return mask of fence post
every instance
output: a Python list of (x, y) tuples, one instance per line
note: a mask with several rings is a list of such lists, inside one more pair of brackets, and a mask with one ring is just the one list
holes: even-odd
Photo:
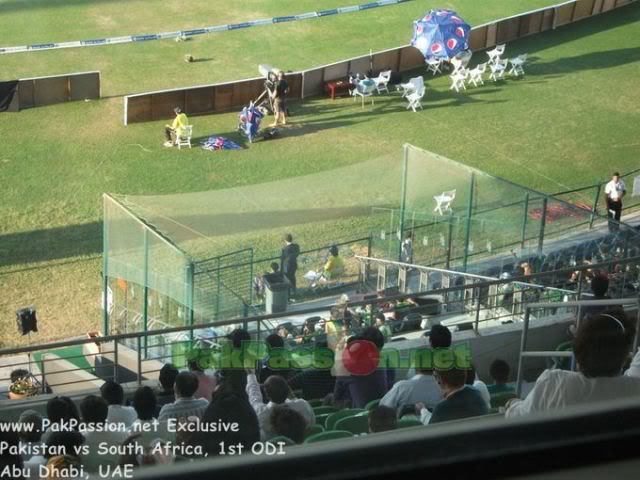
[(592, 206), (592, 209), (590, 217), (589, 225), (589, 229), (592, 229), (595, 218), (597, 206), (602, 187), (601, 183), (597, 184), (596, 192)]
[(216, 298), (215, 315), (215, 319), (217, 320), (219, 319), (220, 305), (221, 297), (220, 299), (221, 291), (221, 261), (220, 257), (218, 257), (217, 262), (217, 289)]
[(144, 341), (144, 353), (146, 359), (147, 357), (147, 353), (148, 341), (147, 337), (148, 325), (148, 263), (149, 259), (148, 257), (149, 253), (148, 242), (148, 229), (146, 226), (143, 231), (143, 243), (144, 253), (143, 274), (144, 281), (143, 292), (143, 307)]
[(541, 222), (539, 234), (538, 245), (538, 252), (541, 253), (543, 248), (544, 236), (546, 220), (547, 207), (547, 203), (548, 199), (545, 197), (543, 198), (542, 207)]
[[(185, 291), (186, 303), (188, 319), (188, 324), (193, 327), (194, 323), (194, 288), (195, 278), (194, 273), (195, 269), (194, 264), (191, 260), (187, 265), (186, 272), (186, 280)], [(190, 340), (190, 347), (193, 347), (193, 328), (191, 327), (189, 336)]]
[(103, 195), (103, 265), (102, 269), (103, 281), (102, 303), (103, 311), (103, 335), (108, 336), (109, 328), (108, 297), (108, 246), (108, 232), (107, 209), (106, 200)]
[(451, 252), (452, 246), (453, 224), (453, 216), (449, 214), (448, 227), (447, 249), (446, 264), (446, 269), (450, 269)]
[(526, 240), (526, 231), (528, 219), (529, 194), (530, 193), (526, 193), (525, 196), (524, 202), (523, 219), (522, 229), (521, 242), (521, 248), (524, 249)]
[(528, 333), (530, 317), (530, 310), (528, 306), (525, 306), (524, 319), (521, 337), (520, 353), (518, 363), (518, 367), (516, 385), (516, 394), (519, 398), (521, 394), (522, 383), (523, 379), (523, 354), (526, 350), (526, 346), (528, 337)]
[(476, 174), (472, 173), (470, 182), (469, 191), (469, 198), (467, 210), (467, 216), (465, 234), (463, 265), (462, 271), (466, 272), (468, 260), (469, 250), (470, 237), (471, 221), (473, 206), (473, 200), (475, 179), (475, 175)]
[[(142, 379), (142, 354), (141, 335), (135, 338), (137, 338), (137, 379), (138, 385), (141, 385)], [(145, 337), (146, 339), (146, 335), (145, 333)]]
[(114, 382), (118, 383), (118, 340), (114, 340), (114, 367), (113, 378)]
[(401, 205), (400, 209), (399, 230), (400, 235), (398, 247), (398, 261), (402, 261), (402, 243), (404, 232), (404, 222), (406, 203), (406, 195), (408, 168), (408, 152), (409, 146), (405, 143), (403, 151), (402, 179), (401, 190)]

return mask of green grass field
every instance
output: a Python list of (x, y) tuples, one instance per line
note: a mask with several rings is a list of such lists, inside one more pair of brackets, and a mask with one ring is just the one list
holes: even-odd
[[(19, 344), (13, 320), (15, 308), (36, 304), (42, 329), (33, 341), (77, 335), (98, 327), (101, 259), (101, 193), (106, 192), (129, 194), (159, 194), (227, 188), (318, 172), (386, 155), (401, 155), (401, 145), (407, 142), (536, 189), (551, 192), (604, 180), (613, 168), (625, 171), (638, 167), (640, 111), (640, 4), (508, 45), (507, 56), (527, 51), (531, 59), (524, 78), (487, 85), (458, 94), (448, 91), (448, 77), (429, 78), (424, 112), (408, 112), (398, 94), (376, 97), (375, 106), (362, 108), (350, 99), (329, 100), (318, 98), (292, 105), (292, 123), (276, 141), (258, 142), (239, 152), (178, 151), (162, 148), (162, 121), (122, 126), (122, 94), (255, 76), (257, 64), (267, 62), (288, 69), (304, 68), (408, 42), (412, 21), (436, 2), (409, 2), (403, 5), (325, 19), (249, 29), (180, 43), (159, 41), (138, 45), (111, 46), (0, 56), (0, 70), (5, 79), (97, 69), (103, 72), (103, 100), (59, 105), (0, 115), (0, 177), (3, 183), (0, 199), (0, 346)], [(211, 12), (210, 2), (191, 2), (188, 15), (162, 13), (167, 4), (151, 0), (126, 2), (14, 1), (0, 3), (0, 46), (171, 30), (318, 9), (317, 2), (303, 1), (230, 3)], [(473, 24), (553, 3), (548, 1), (476, 2), (465, 0), (438, 5), (454, 7)], [(237, 113), (194, 117), (195, 136), (222, 135), (236, 140)], [(187, 66), (181, 59), (186, 52), (212, 60)], [(344, 0), (323, 3), (322, 8), (356, 3)]]

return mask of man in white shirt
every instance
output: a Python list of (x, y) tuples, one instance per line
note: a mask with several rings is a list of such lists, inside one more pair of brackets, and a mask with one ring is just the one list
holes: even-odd
[(632, 397), (640, 397), (640, 378), (620, 374), (626, 361), (633, 335), (629, 333), (629, 324), (620, 312), (600, 314), (581, 323), (574, 342), (574, 352), (578, 368), (577, 372), (561, 370), (545, 370), (537, 380), (532, 390), (524, 400), (515, 399), (507, 403), (506, 417), (522, 416), (531, 413), (561, 409), (575, 405)]
[(100, 444), (112, 446), (121, 445), (126, 439), (128, 435), (126, 430), (122, 424), (107, 424), (108, 408), (107, 402), (102, 398), (93, 395), (89, 395), (82, 400), (80, 404), (80, 409), (82, 420), (86, 429), (84, 433), (85, 443), (89, 448), (89, 453), (86, 455), (82, 455), (82, 462), (85, 467), (85, 471), (89, 473), (93, 473), (97, 472), (100, 466), (116, 466), (118, 461), (118, 456), (105, 453), (100, 451)]
[(107, 380), (100, 388), (102, 398), (109, 404), (109, 410), (107, 418), (107, 422), (112, 423), (122, 423), (126, 428), (130, 427), (137, 418), (137, 413), (133, 407), (123, 406), (124, 400), (124, 392), (122, 386), (112, 380)]
[(433, 371), (429, 369), (425, 370), (421, 369), (416, 369), (416, 374), (411, 379), (398, 381), (384, 396), (380, 401), (380, 405), (389, 407), (397, 410), (406, 405), (413, 405), (419, 402), (424, 403), (427, 408), (431, 409), (443, 399), (441, 390), (433, 376)]
[(266, 397), (270, 401), (266, 404), (263, 402), (262, 393), (254, 372), (253, 371), (247, 375), (247, 386), (246, 388), (250, 403), (257, 415), (260, 427), (262, 440), (268, 440), (276, 435), (273, 431), (271, 423), (271, 413), (274, 407), (278, 405), (285, 405), (301, 414), (304, 418), (308, 427), (315, 423), (315, 415), (312, 408), (307, 401), (303, 399), (291, 398), (292, 393), (286, 381), (278, 375), (272, 375), (265, 381), (264, 385)]
[(618, 223), (620, 221), (622, 209), (622, 200), (626, 192), (626, 187), (624, 181), (621, 180), (618, 172), (614, 172), (611, 180), (606, 184), (605, 189), (607, 213), (608, 218), (616, 221), (614, 222), (609, 221), (609, 230), (613, 232), (618, 230)]

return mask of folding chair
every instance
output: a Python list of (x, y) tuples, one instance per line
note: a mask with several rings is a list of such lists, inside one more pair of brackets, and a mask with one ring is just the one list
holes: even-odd
[(451, 211), (451, 204), (454, 200), (456, 195), (456, 189), (449, 191), (445, 191), (440, 195), (433, 197), (436, 202), (436, 206), (433, 212), (437, 212), (441, 215), (444, 215), (444, 211)]
[(508, 74), (515, 76), (524, 75), (523, 66), (527, 59), (527, 53), (518, 56), (508, 61), (511, 63), (511, 68)]
[(492, 64), (497, 63), (500, 59), (505, 50), (506, 44), (499, 44), (501, 45), (497, 45), (494, 49), (486, 52), (489, 57), (488, 63)]
[(415, 91), (406, 96), (407, 101), (408, 100), (409, 104), (407, 105), (407, 109), (411, 108), (414, 112), (418, 111), (415, 109), (418, 107), (421, 109), (423, 109), (421, 101), (425, 94), (425, 90), (424, 85), (420, 91)]
[(186, 127), (180, 128), (176, 131), (176, 138), (175, 143), (180, 150), (182, 146), (187, 146), (191, 149), (191, 142), (193, 127), (192, 125), (187, 125)]
[(371, 97), (372, 105), (374, 104), (373, 94), (376, 90), (376, 84), (373, 80), (369, 79), (365, 79), (357, 83), (355, 88), (352, 92), (355, 101), (357, 96), (360, 96), (362, 99), (362, 108), (364, 108), (364, 97)]
[(465, 81), (468, 75), (468, 71), (463, 67), (461, 67), (455, 71), (450, 76), (452, 84), (451, 83), (450, 90), (454, 88), (457, 93), (461, 89), (466, 90)]
[(433, 57), (429, 57), (426, 61), (427, 67), (427, 71), (432, 73), (434, 77), (437, 73), (441, 73), (441, 71), (442, 59)]
[(384, 91), (389, 93), (388, 87), (388, 83), (390, 80), (392, 70), (388, 70), (379, 73), (378, 77), (373, 79), (378, 94), (380, 94)]
[(420, 77), (415, 77), (410, 79), (409, 82), (398, 85), (398, 90), (402, 90), (403, 92), (402, 96), (405, 97), (411, 93), (418, 91), (424, 87), (424, 79), (421, 75)]
[(476, 88), (479, 84), (484, 85), (483, 76), (486, 71), (487, 63), (483, 63), (478, 65), (473, 69), (469, 70), (468, 82), (473, 84)]
[(499, 60), (495, 63), (489, 65), (490, 67), (491, 73), (489, 78), (495, 82), (499, 79), (503, 79), (506, 69), (508, 62), (507, 58), (503, 60)]

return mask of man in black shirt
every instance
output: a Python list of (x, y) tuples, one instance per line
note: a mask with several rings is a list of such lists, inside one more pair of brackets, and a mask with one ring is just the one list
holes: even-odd
[(285, 237), (285, 246), (282, 250), (281, 255), (281, 269), (280, 269), (291, 285), (290, 297), (295, 296), (296, 290), (296, 282), (297, 258), (300, 253), (300, 248), (298, 244), (293, 243), (293, 239), (291, 234), (287, 234)]
[(279, 124), (286, 125), (286, 104), (285, 102), (289, 89), (288, 83), (284, 79), (284, 73), (280, 70), (277, 75), (277, 80), (274, 89), (271, 93), (275, 117), (271, 127), (275, 127)]

